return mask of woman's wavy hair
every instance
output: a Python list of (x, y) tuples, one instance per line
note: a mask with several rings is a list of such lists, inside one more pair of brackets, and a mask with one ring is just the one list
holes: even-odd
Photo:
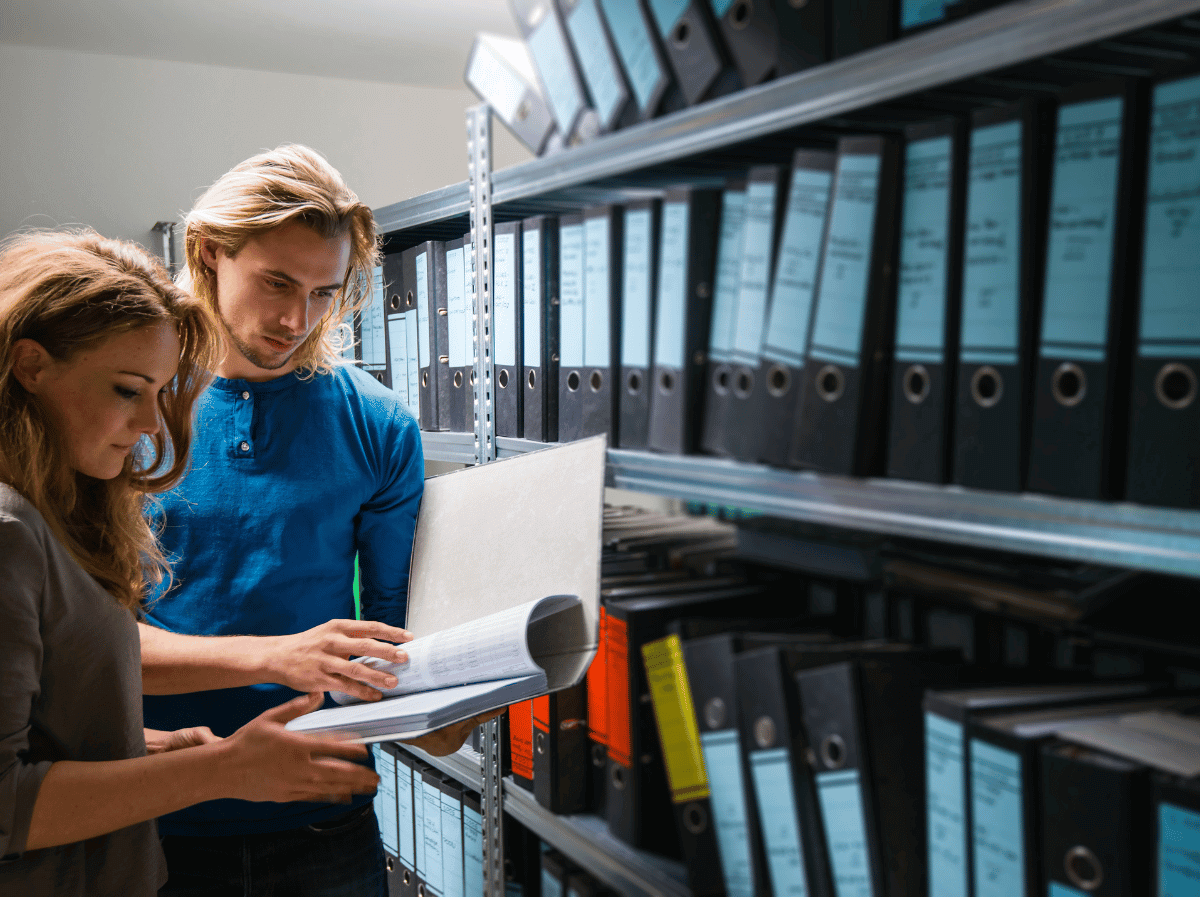
[(341, 175), (319, 153), (303, 145), (287, 144), (249, 158), (231, 169), (206, 190), (185, 218), (185, 252), (188, 270), (185, 285), (217, 312), (216, 276), (201, 259), (202, 241), (211, 240), (231, 257), (238, 253), (250, 239), (284, 225), (301, 222), (327, 239), (351, 235), (351, 258), (345, 281), (328, 313), (296, 351), (297, 369), (308, 376), (330, 372), (354, 338), (349, 328), (342, 325), (371, 302), (372, 269), (379, 264), (380, 248), (373, 214), (346, 185)]
[[(9, 238), (0, 248), (0, 480), (12, 486), (38, 510), (54, 533), (75, 560), (127, 609), (138, 610), (150, 586), (170, 573), (144, 512), (148, 496), (172, 488), (185, 473), (192, 436), (192, 409), (219, 355), (220, 327), (207, 306), (175, 285), (161, 262), (139, 246), (85, 232), (34, 232)], [(163, 322), (173, 327), (180, 338), (178, 375), (158, 394), (159, 432), (139, 443), (118, 476), (107, 481), (82, 474), (72, 466), (67, 440), (41, 403), (20, 384), (13, 371), (14, 344), (25, 337), (39, 343), (55, 360), (67, 362), (76, 354), (121, 334)]]

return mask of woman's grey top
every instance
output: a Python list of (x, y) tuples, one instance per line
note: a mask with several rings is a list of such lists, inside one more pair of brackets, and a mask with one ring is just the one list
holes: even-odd
[(166, 879), (166, 869), (153, 820), (85, 841), (37, 850), (24, 850), (34, 806), (44, 775), (56, 760), (104, 761), (145, 756), (140, 646), (135, 617), (85, 573), (58, 542), (37, 510), (9, 486), (0, 482), (0, 894), (45, 895), (154, 895)]

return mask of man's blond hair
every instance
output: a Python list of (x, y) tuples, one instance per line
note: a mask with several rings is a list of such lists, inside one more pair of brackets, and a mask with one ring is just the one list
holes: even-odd
[(249, 158), (231, 169), (204, 192), (185, 219), (185, 247), (190, 289), (217, 313), (216, 274), (202, 261), (202, 241), (209, 240), (234, 257), (250, 239), (291, 223), (301, 222), (325, 238), (351, 237), (351, 256), (347, 275), (335, 302), (321, 322), (294, 353), (297, 369), (310, 375), (330, 371), (354, 337), (341, 323), (371, 303), (372, 269), (379, 264), (380, 252), (373, 214), (346, 185), (341, 175), (319, 153), (303, 145), (287, 144)]

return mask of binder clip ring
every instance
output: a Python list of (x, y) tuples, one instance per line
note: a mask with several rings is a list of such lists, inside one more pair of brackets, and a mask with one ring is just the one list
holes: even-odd
[(461, 372), (455, 372), (453, 378), (453, 383), (455, 388), (461, 388), (464, 380)]
[(672, 372), (665, 370), (659, 372), (658, 387), (661, 394), (669, 396), (674, 392), (675, 384), (675, 378)]
[(389, 299), (389, 307), (393, 310), (399, 310), (401, 307), (401, 299), (399, 294), (393, 294)]
[(913, 405), (919, 405), (928, 397), (931, 387), (931, 380), (927, 369), (919, 363), (910, 365), (903, 375), (903, 390), (905, 398)]
[(830, 734), (823, 739), (820, 746), (820, 757), (822, 762), (827, 769), (839, 769), (846, 763), (846, 746), (842, 737), (837, 734)]
[(676, 48), (682, 50), (687, 49), (690, 42), (691, 37), (689, 24), (682, 20), (678, 22), (671, 35), (671, 39)]
[(757, 745), (762, 749), (768, 749), (774, 746), (776, 738), (776, 727), (774, 721), (768, 716), (762, 716), (754, 723), (754, 735)]
[(704, 810), (699, 804), (693, 802), (687, 804), (684, 808), (682, 816), (685, 827), (692, 834), (701, 834), (708, 828), (708, 817)]
[(753, 16), (753, 4), (752, 0), (738, 0), (734, 7), (733, 14), (730, 21), (732, 26), (735, 30), (742, 30), (747, 27)]
[(729, 366), (725, 364), (721, 364), (714, 368), (713, 375), (713, 388), (716, 393), (721, 396), (726, 396), (730, 392), (731, 370)]
[(603, 388), (604, 382), (604, 375), (598, 370), (594, 370), (589, 377), (589, 384), (593, 392), (598, 392)]
[(773, 364), (768, 371), (766, 379), (767, 390), (772, 396), (777, 398), (784, 397), (790, 389), (790, 374), (787, 368), (778, 364)]
[(1100, 861), (1090, 849), (1082, 846), (1075, 846), (1068, 850), (1064, 858), (1064, 865), (1067, 875), (1074, 884), (1083, 891), (1090, 892), (1099, 888), (1104, 880), (1104, 872)]
[(581, 386), (582, 380), (578, 371), (571, 371), (568, 375), (566, 381), (567, 389), (573, 392), (578, 391)]
[(1173, 362), (1162, 366), (1155, 379), (1155, 393), (1160, 402), (1169, 409), (1182, 410), (1191, 405), (1197, 394), (1197, 377), (1191, 368), (1183, 363)]
[(1086, 375), (1078, 365), (1068, 362), (1064, 362), (1055, 370), (1051, 382), (1052, 395), (1059, 404), (1066, 407), (1072, 407), (1078, 405), (1086, 397), (1087, 387)]
[(610, 773), (612, 784), (618, 790), (624, 790), (626, 778), (624, 767), (614, 764)]
[(627, 393), (632, 396), (636, 396), (640, 393), (642, 385), (642, 376), (640, 370), (631, 370), (628, 375), (626, 385)]
[(1003, 378), (995, 367), (988, 365), (984, 365), (975, 370), (971, 380), (971, 388), (972, 396), (977, 404), (985, 408), (991, 408), (998, 404), (1003, 394)]
[(705, 721), (709, 728), (713, 730), (719, 729), (725, 724), (726, 718), (726, 707), (724, 701), (719, 697), (714, 697), (705, 706), (704, 711)]
[(497, 374), (497, 381), (500, 388), (507, 388), (509, 381), (508, 369), (501, 369)]
[(733, 381), (733, 390), (735, 395), (740, 399), (746, 399), (750, 397), (754, 383), (754, 372), (748, 368), (744, 366), (739, 368)]
[(818, 396), (826, 402), (834, 402), (841, 397), (845, 389), (845, 375), (837, 365), (826, 364), (818, 371), (815, 383)]
[(429, 376), (428, 369), (427, 369), (421, 373), (421, 387), (426, 388), (429, 386)]
[(531, 368), (528, 373), (527, 379), (528, 387), (532, 390), (536, 389), (536, 372)]

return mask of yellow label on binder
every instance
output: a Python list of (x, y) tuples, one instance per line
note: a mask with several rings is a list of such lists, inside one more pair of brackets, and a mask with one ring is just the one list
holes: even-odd
[(675, 804), (708, 797), (710, 793), (692, 697), (683, 658), (680, 639), (673, 635), (643, 645), (642, 650), (672, 798)]

